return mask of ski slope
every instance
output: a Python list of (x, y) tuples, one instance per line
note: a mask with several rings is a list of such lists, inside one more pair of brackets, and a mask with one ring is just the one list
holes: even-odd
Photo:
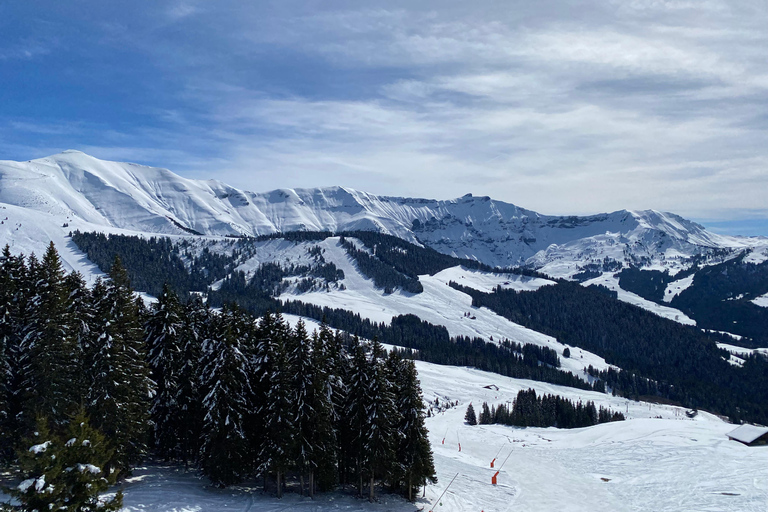
[[(553, 511), (596, 512), (687, 512), (714, 511), (763, 512), (768, 504), (768, 446), (748, 447), (727, 439), (726, 434), (736, 427), (705, 412), (690, 420), (681, 408), (632, 401), (603, 394), (501, 376), (472, 369), (416, 362), (425, 400), (458, 401), (459, 405), (426, 419), (439, 483), (427, 486), (424, 497), (411, 504), (397, 496), (380, 493), (378, 504), (354, 498), (350, 490), (318, 495), (314, 501), (289, 492), (281, 501), (261, 491), (261, 480), (226, 489), (208, 487), (206, 480), (181, 468), (154, 464), (141, 467), (123, 484), (125, 512), (226, 512), (277, 511), (414, 512), (419, 510), (441, 512), (549, 512)], [(629, 420), (578, 429), (518, 428), (495, 425), (466, 426), (463, 419), (467, 405), (497, 404), (513, 400), (519, 390), (533, 388), (539, 393), (555, 393), (573, 400), (589, 400), (625, 413)], [(496, 486), (491, 485), (491, 477), (505, 460)], [(457, 477), (441, 500), (437, 500), (453, 477)], [(498, 453), (496, 470), (488, 465)]]
[[(298, 294), (285, 293), (281, 298), (298, 300), (320, 306), (349, 310), (373, 321), (389, 323), (394, 316), (412, 314), (432, 324), (445, 326), (452, 336), (478, 337), (497, 342), (507, 339), (519, 343), (530, 343), (551, 348), (561, 355), (566, 346), (551, 337), (511, 322), (488, 309), (473, 307), (471, 297), (448, 286), (448, 282), (452, 279), (474, 287), (488, 286), (489, 280), (496, 279), (512, 282), (509, 277), (488, 277), (480, 273), (467, 271), (458, 267), (448, 269), (433, 276), (425, 275), (418, 277), (425, 291), (418, 294), (397, 291), (388, 295), (375, 288), (372, 281), (361, 274), (336, 236), (317, 243), (311, 242), (324, 250), (323, 257), (343, 270), (345, 290), (317, 291)], [(602, 357), (578, 348), (571, 348), (571, 358), (561, 358), (562, 368), (578, 375), (583, 375), (583, 369), (590, 365), (599, 369), (606, 369), (610, 367)], [(301, 261), (307, 246), (298, 243), (279, 255), (271, 254), (280, 261), (296, 263)], [(545, 279), (533, 284), (520, 280), (520, 285), (530, 287), (547, 284)], [(240, 266), (239, 270), (253, 269), (257, 266), (250, 261)]]
[(583, 286), (589, 286), (593, 284), (604, 286), (618, 294), (618, 299), (647, 310), (657, 315), (680, 323), (686, 325), (696, 325), (696, 322), (682, 312), (676, 309), (667, 306), (663, 306), (643, 298), (636, 294), (622, 289), (619, 285), (618, 280), (615, 273), (604, 273), (602, 276), (583, 282)]

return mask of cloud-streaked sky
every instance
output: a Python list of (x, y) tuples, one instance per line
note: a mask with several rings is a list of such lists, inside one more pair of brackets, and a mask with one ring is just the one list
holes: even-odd
[(215, 178), (255, 192), (284, 187), (341, 185), (382, 194), (446, 199), (473, 192), (549, 214), (586, 214), (625, 208), (671, 210), (723, 232), (768, 235), (768, 4), (763, 0), (630, 0), (522, 2), (448, 0), (432, 1), (349, 2), (140, 1), (27, 1), (0, 4), (0, 159), (25, 160), (75, 148), (101, 158), (132, 161), (169, 168), (190, 178)]

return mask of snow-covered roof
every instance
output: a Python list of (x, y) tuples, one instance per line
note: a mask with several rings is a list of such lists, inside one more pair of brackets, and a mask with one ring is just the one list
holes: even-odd
[(768, 433), (768, 427), (744, 424), (727, 434), (729, 438), (739, 441), (746, 444), (750, 444), (759, 438)]

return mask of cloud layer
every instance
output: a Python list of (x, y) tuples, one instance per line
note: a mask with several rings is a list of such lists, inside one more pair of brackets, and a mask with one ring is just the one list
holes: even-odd
[(0, 99), (7, 108), (0, 112), (0, 158), (28, 159), (72, 146), (99, 156), (162, 165), (192, 177), (216, 178), (257, 191), (281, 187), (343, 185), (384, 194), (449, 198), (473, 191), (549, 214), (578, 214), (626, 208), (658, 208), (714, 223), (751, 218), (748, 232), (768, 232), (768, 108), (768, 6), (763, 2), (629, 0), (590, 2), (559, 0), (552, 2), (417, 2), (368, 3), (364, 1), (323, 3), (147, 2), (124, 7), (79, 0), (66, 5), (0, 7), (0, 28), (10, 34), (0, 46), (0, 73), (9, 78), (0, 85)]

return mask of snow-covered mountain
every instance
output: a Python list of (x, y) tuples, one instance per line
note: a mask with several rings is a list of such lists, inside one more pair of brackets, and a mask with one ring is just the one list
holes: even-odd
[(90, 226), (160, 234), (255, 235), (301, 230), (320, 231), (376, 230), (431, 247), (446, 254), (476, 259), (497, 267), (527, 263), (556, 275), (570, 276), (591, 263), (602, 268), (607, 263), (631, 261), (675, 269), (685, 259), (717, 249), (734, 249), (768, 245), (768, 239), (726, 237), (706, 231), (702, 226), (673, 214), (654, 211), (622, 211), (583, 217), (547, 216), (487, 197), (466, 196), (449, 201), (378, 196), (342, 187), (306, 189), (283, 189), (262, 193), (243, 191), (214, 180), (201, 181), (183, 178), (166, 169), (101, 160), (77, 151), (66, 151), (59, 154), (26, 162), (0, 161), (0, 202), (53, 216), (57, 223), (86, 223)]

